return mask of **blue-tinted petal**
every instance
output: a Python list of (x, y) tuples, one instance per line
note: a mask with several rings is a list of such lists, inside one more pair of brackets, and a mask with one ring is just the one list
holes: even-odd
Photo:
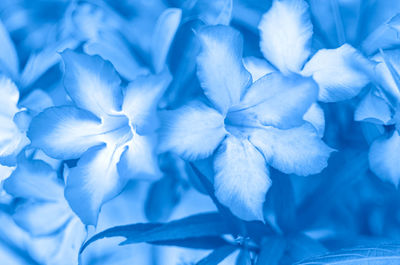
[(15, 123), (15, 118), (18, 118), (16, 114), (18, 113), (19, 109), (17, 106), (19, 97), (19, 93), (17, 88), (13, 82), (9, 79), (1, 75), (0, 80), (0, 152), (0, 163), (9, 166), (15, 165), (16, 161), (16, 157), (21, 150), (30, 142), (26, 137), (25, 132), (18, 127), (18, 124)]
[(156, 73), (161, 72), (165, 65), (169, 49), (174, 37), (177, 30), (181, 22), (182, 10), (177, 8), (168, 8), (162, 13), (158, 19), (152, 36), (151, 45), (151, 51), (153, 68)]
[(43, 150), (49, 156), (60, 159), (71, 159), (78, 158), (89, 148), (102, 142), (103, 141), (99, 137), (102, 131), (100, 120), (90, 112), (70, 106), (64, 106), (62, 107), (56, 107), (48, 108), (33, 119), (28, 132), (28, 136), (32, 142), (32, 146)]
[(299, 72), (302, 68), (305, 61), (310, 54), (311, 36), (312, 38), (313, 30), (308, 10), (308, 4), (302, 0), (285, 0), (281, 1), (275, 0), (271, 8), (263, 17), (259, 25), (261, 42), (260, 44), (261, 50), (266, 58), (284, 74), (291, 72)]
[(142, 136), (138, 134), (135, 134), (132, 139), (127, 145), (127, 149), (125, 151), (121, 156), (120, 162), (118, 164), (118, 171), (121, 177), (123, 177), (127, 179), (136, 178), (153, 180), (158, 178), (161, 176), (161, 172), (159, 170), (157, 162), (157, 158), (154, 151), (156, 137), (154, 135), (150, 136)]
[(217, 147), (225, 136), (226, 132), (224, 128), (224, 117), (214, 109), (208, 107), (204, 104), (199, 102), (195, 102), (176, 110), (164, 112), (162, 119), (162, 125), (160, 129), (161, 138), (160, 145), (160, 151), (171, 151), (181, 156), (186, 159), (193, 160), (209, 156)]
[[(43, 236), (52, 234), (58, 230), (72, 217), (72, 213), (66, 201), (48, 201), (46, 202), (28, 202), (18, 207), (13, 215), (14, 221), (21, 227), (34, 236)], [(46, 187), (42, 187), (42, 191), (43, 193), (47, 192)], [(62, 195), (62, 190), (59, 194)]]
[(51, 45), (47, 47), (41, 51), (37, 53), (32, 53), (28, 59), (25, 65), (20, 77), (20, 81), (21, 89), (25, 89), (31, 85), (36, 81), (52, 67), (61, 61), (59, 53), (68, 48), (74, 49), (79, 43), (77, 40), (69, 38)]
[(393, 183), (397, 188), (400, 180), (399, 153), (400, 147), (400, 137), (397, 129), (389, 138), (383, 137), (378, 139), (373, 142), (370, 148), (369, 155), (369, 162), (371, 171), (375, 173), (379, 177), (383, 180)]
[(84, 154), (78, 162), (77, 166), (71, 169), (67, 177), (67, 183), (65, 191), (65, 196), (71, 208), (80, 218), (84, 224), (91, 225), (96, 225), (99, 212), (102, 204), (119, 194), (125, 185), (127, 180), (119, 176), (117, 170), (117, 164), (124, 149), (122, 148), (117, 148), (114, 145), (108, 144), (91, 148)]
[(102, 117), (106, 114), (113, 114), (121, 110), (122, 100), (122, 92), (120, 86), (120, 79), (110, 62), (104, 60), (98, 56), (91, 56), (83, 54), (79, 54), (67, 49), (61, 54), (65, 64), (64, 85), (69, 95), (78, 107), (88, 110), (101, 117)]
[(131, 122), (138, 132), (142, 133), (153, 130), (157, 127), (156, 108), (159, 101), (172, 79), (168, 71), (164, 71), (157, 75), (140, 76), (130, 83), (126, 91), (123, 103), (122, 110), (129, 118)]
[(381, 96), (377, 95), (377, 91), (371, 89), (360, 102), (355, 111), (354, 115), (356, 121), (366, 121), (378, 124), (387, 124), (391, 123), (392, 118), (392, 114), (388, 104)]
[(215, 194), (219, 201), (230, 209), (234, 214), (243, 219), (248, 221), (253, 220), (263, 220), (263, 213), (262, 209), (266, 194), (271, 184), (268, 174), (268, 170), (264, 159), (261, 153), (246, 139), (240, 140), (233, 136), (228, 136), (223, 142), (216, 155), (214, 163), (214, 167), (215, 175), (214, 180)]
[(252, 77), (253, 81), (256, 81), (265, 75), (275, 71), (277, 70), (264, 59), (262, 59), (255, 57), (245, 57), (243, 60), (244, 65), (247, 70), (248, 71), (249, 71)]
[(55, 201), (63, 200), (63, 185), (58, 181), (56, 172), (49, 165), (42, 161), (38, 160), (28, 160), (20, 156), (17, 167), (8, 179), (6, 179), (4, 183), (4, 188), (6, 192), (16, 197), (28, 199)]
[(318, 103), (313, 103), (306, 113), (304, 114), (303, 119), (313, 125), (317, 132), (318, 136), (322, 138), (324, 136), (325, 126), (325, 118), (323, 109), (322, 109)]
[(254, 130), (249, 140), (262, 151), (267, 162), (269, 164), (273, 167), (287, 174), (295, 174), (304, 176), (321, 172), (327, 165), (327, 161), (333, 149), (327, 146), (319, 137), (314, 127), (307, 123), (302, 126), (286, 130), (282, 130), (271, 127), (266, 127), (263, 129)]
[(198, 77), (205, 94), (221, 113), (226, 113), (229, 107), (238, 104), (245, 90), (251, 82), (251, 76), (244, 67), (242, 63), (242, 59), (243, 39), (239, 32), (229, 27), (220, 25), (218, 26), (210, 26), (202, 28), (198, 33), (202, 48), (202, 51), (197, 58), (198, 68)]
[(187, 16), (199, 18), (201, 20), (207, 25), (216, 25), (220, 24), (223, 25), (227, 25), (230, 23), (232, 15), (232, 0), (217, 0), (211, 1), (203, 0), (199, 0), (195, 2), (183, 2), (182, 7)]
[(300, 76), (287, 77), (283, 76), (278, 72), (274, 72), (267, 75), (256, 81), (248, 90), (240, 104), (232, 109), (228, 116), (233, 120), (239, 119), (238, 123), (246, 124), (247, 123), (254, 124), (273, 125), (282, 128), (288, 128), (299, 125), (303, 123), (303, 116), (317, 99), (318, 88), (314, 81), (309, 78), (304, 78)]
[(318, 51), (305, 66), (302, 72), (303, 75), (308, 76), (312, 76), (314, 80), (318, 83), (320, 89), (319, 94), (319, 100), (325, 102), (332, 102), (349, 99), (357, 95), (365, 85), (369, 83), (369, 79), (360, 66), (360, 64), (370, 64), (367, 59), (362, 56), (358, 51), (349, 45), (346, 44), (336, 49), (323, 49)]
[(100, 32), (98, 37), (87, 42), (84, 46), (84, 50), (87, 54), (92, 55), (99, 55), (104, 59), (110, 61), (118, 72), (125, 78), (129, 80), (132, 80), (139, 75), (148, 73), (147, 69), (139, 65), (136, 59), (132, 54), (124, 40), (120, 36), (115, 33), (107, 32)]
[(40, 89), (36, 89), (31, 92), (24, 98), (23, 98), (19, 104), (20, 108), (25, 108), (34, 113), (35, 114), (42, 112), (45, 109), (50, 107), (54, 105), (52, 100), (50, 96), (47, 93)]
[(19, 68), (18, 58), (17, 53), (15, 47), (7, 30), (1, 21), (0, 22), (0, 48), (1, 46), (0, 55), (0, 70), (6, 71), (11, 76), (9, 77), (15, 78), (18, 76)]

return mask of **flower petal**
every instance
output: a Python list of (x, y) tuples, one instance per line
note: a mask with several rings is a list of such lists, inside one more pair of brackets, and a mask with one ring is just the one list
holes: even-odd
[(16, 158), (18, 154), (30, 141), (26, 138), (25, 132), (21, 131), (18, 126), (14, 121), (14, 119), (19, 110), (17, 106), (19, 98), (19, 93), (17, 88), (13, 82), (9, 79), (2, 75), (0, 78), (0, 149), (0, 163), (9, 166), (13, 166), (16, 162)]
[(244, 65), (247, 70), (251, 73), (252, 78), (254, 82), (256, 81), (265, 75), (276, 71), (276, 69), (266, 61), (266, 60), (255, 57), (245, 57), (243, 60)]
[(138, 134), (135, 134), (130, 142), (128, 143), (127, 148), (121, 156), (120, 162), (118, 164), (118, 171), (120, 176), (127, 179), (136, 178), (141, 178), (145, 179), (150, 180), (158, 179), (161, 175), (158, 167), (157, 158), (154, 151), (155, 141), (155, 137), (147, 136), (142, 136)]
[(397, 187), (398, 187), (400, 179), (399, 155), (400, 145), (400, 138), (399, 134), (397, 130), (395, 130), (390, 138), (381, 137), (373, 142), (370, 148), (369, 155), (369, 162), (371, 171), (375, 173), (379, 177), (383, 180), (388, 181), (392, 183)]
[(2, 22), (0, 20), (0, 48), (1, 46), (0, 55), (0, 70), (4, 70), (10, 74), (12, 78), (16, 78), (18, 75), (19, 67), (18, 62), (18, 58), (16, 50), (11, 38), (6, 28)]
[(359, 52), (348, 44), (345, 44), (336, 49), (322, 49), (317, 52), (304, 67), (302, 74), (306, 76), (312, 76), (314, 80), (318, 83), (320, 89), (319, 94), (319, 100), (325, 102), (332, 102), (349, 99), (357, 95), (361, 90), (365, 86), (369, 83), (369, 78), (360, 68), (359, 64), (371, 64)]
[(268, 174), (268, 170), (264, 159), (261, 153), (247, 140), (240, 140), (233, 136), (228, 136), (223, 142), (215, 158), (214, 165), (215, 175), (214, 180), (215, 194), (219, 201), (230, 209), (234, 214), (243, 219), (248, 221), (255, 220), (263, 220), (263, 205), (267, 191), (271, 184)]
[(87, 111), (70, 106), (64, 106), (62, 107), (56, 107), (48, 108), (33, 119), (28, 132), (28, 136), (32, 142), (32, 146), (43, 150), (49, 156), (59, 159), (73, 159), (78, 158), (89, 148), (102, 142), (99, 136), (101, 133), (101, 121), (95, 116)]
[(162, 118), (162, 125), (160, 131), (161, 138), (160, 145), (160, 150), (164, 152), (167, 151), (171, 151), (181, 156), (186, 159), (193, 160), (209, 156), (217, 147), (226, 135), (226, 132), (224, 128), (224, 118), (215, 110), (208, 107), (204, 104), (199, 102), (193, 102), (193, 103), (176, 110), (165, 112)]
[(142, 133), (154, 130), (157, 127), (156, 110), (158, 102), (162, 96), (172, 79), (170, 74), (168, 71), (164, 71), (158, 75), (140, 76), (128, 85), (122, 108), (124, 112), (129, 118), (131, 122), (138, 132), (138, 133)]
[(19, 157), (18, 165), (9, 178), (4, 181), (4, 188), (6, 192), (16, 197), (31, 199), (51, 201), (58, 201), (63, 200), (63, 185), (58, 181), (56, 172), (45, 162), (38, 160), (28, 160), (23, 157)]
[(312, 124), (317, 131), (318, 136), (322, 138), (324, 136), (325, 126), (325, 121), (324, 112), (323, 110), (318, 103), (313, 103), (306, 113), (304, 114), (303, 119), (308, 122)]
[(182, 15), (182, 10), (177, 8), (168, 8), (162, 13), (158, 19), (152, 36), (151, 45), (151, 52), (153, 69), (157, 73), (161, 72), (165, 65), (169, 49), (180, 24)]
[(392, 114), (390, 109), (386, 101), (381, 97), (376, 94), (376, 91), (370, 90), (361, 101), (357, 107), (355, 111), (355, 121), (365, 121), (377, 124), (389, 124), (392, 119)]
[(327, 161), (333, 149), (329, 147), (321, 140), (316, 131), (311, 125), (306, 123), (302, 126), (286, 130), (282, 130), (271, 127), (266, 127), (263, 129), (254, 130), (250, 137), (250, 141), (262, 151), (268, 164), (286, 174), (295, 174), (304, 176), (321, 172), (327, 165)]
[(303, 66), (305, 60), (309, 57), (310, 53), (311, 38), (313, 33), (313, 29), (308, 11), (308, 4), (302, 0), (285, 0), (281, 1), (275, 0), (272, 6), (269, 10), (263, 17), (259, 25), (261, 42), (260, 44), (261, 50), (266, 58), (279, 69), (282, 73), (287, 74), (290, 72), (299, 72)]
[(288, 77), (282, 76), (278, 71), (267, 75), (256, 81), (248, 90), (240, 104), (230, 110), (228, 118), (232, 120), (238, 120), (235, 122), (243, 125), (248, 123), (253, 124), (273, 125), (280, 128), (288, 128), (301, 125), (304, 122), (303, 117), (310, 107), (317, 99), (318, 87), (312, 79), (296, 76)]
[(64, 86), (69, 95), (78, 107), (88, 110), (102, 118), (105, 114), (113, 114), (121, 110), (122, 100), (122, 92), (120, 86), (120, 79), (110, 62), (104, 60), (98, 56), (91, 56), (84, 54), (79, 54), (67, 49), (61, 54), (65, 64)]
[[(66, 201), (59, 201), (55, 202), (28, 202), (24, 204), (17, 208), (15, 213), (13, 214), (13, 218), (16, 223), (32, 235), (35, 236), (46, 236), (50, 235), (58, 230), (72, 217), (72, 213)], [(43, 186), (42, 188), (42, 192), (47, 192)], [(60, 194), (62, 195), (62, 191)]]
[(77, 166), (71, 169), (67, 177), (67, 183), (65, 191), (65, 196), (71, 208), (80, 218), (85, 225), (96, 225), (99, 212), (102, 204), (119, 194), (125, 185), (127, 180), (119, 176), (117, 170), (117, 164), (124, 149), (122, 148), (116, 148), (112, 145), (101, 145), (89, 149), (81, 158), (78, 162)]
[(202, 47), (202, 51), (197, 58), (198, 68), (198, 77), (205, 94), (222, 114), (227, 112), (228, 108), (238, 103), (245, 90), (251, 82), (251, 76), (244, 67), (242, 63), (242, 59), (243, 39), (239, 32), (230, 27), (219, 25), (205, 27), (200, 30), (198, 34)]
[(105, 31), (106, 32), (100, 32), (98, 38), (89, 40), (83, 47), (85, 52), (90, 55), (97, 55), (101, 56), (105, 60), (109, 60), (113, 65), (118, 72), (125, 78), (129, 80), (132, 80), (141, 74), (147, 74), (148, 70), (138, 64), (137, 60), (132, 54), (123, 38), (117, 34)]

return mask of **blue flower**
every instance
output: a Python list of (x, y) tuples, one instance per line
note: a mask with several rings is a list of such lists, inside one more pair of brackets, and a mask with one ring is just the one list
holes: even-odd
[(357, 95), (370, 81), (369, 77), (359, 65), (366, 63), (367, 59), (362, 56), (358, 51), (347, 43), (336, 49), (324, 49), (318, 50), (310, 59), (311, 51), (311, 44), (313, 32), (313, 27), (310, 17), (307, 3), (302, 0), (285, 0), (281, 1), (275, 0), (269, 11), (264, 14), (259, 26), (261, 40), (260, 45), (261, 50), (265, 58), (271, 63), (273, 67), (269, 67), (268, 72), (273, 71), (274, 67), (286, 76), (295, 73), (305, 76), (311, 76), (318, 85), (319, 89), (318, 96), (318, 100), (324, 102), (334, 102), (349, 99)]
[(157, 102), (170, 81), (170, 76), (168, 72), (164, 71), (158, 75), (140, 76), (130, 83), (126, 89), (121, 87), (121, 80), (109, 61), (105, 61), (98, 56), (92, 56), (76, 53), (70, 50), (66, 50), (62, 54), (65, 65), (64, 86), (72, 101), (72, 105), (60, 106), (47, 109), (33, 119), (28, 134), (32, 142), (32, 146), (41, 149), (51, 157), (64, 160), (79, 159), (76, 167), (72, 168), (67, 180), (65, 195), (71, 207), (78, 215), (85, 224), (95, 225), (100, 208), (103, 203), (118, 195), (129, 179), (136, 177), (143, 177), (147, 178), (159, 175), (154, 155), (152, 149), (154, 133), (157, 123), (155, 112)]
[[(8, 193), (16, 198), (22, 199), (12, 215), (15, 222), (32, 236), (32, 242), (38, 241), (39, 247), (35, 256), (40, 256), (40, 259), (47, 264), (76, 264), (78, 260), (78, 255), (80, 246), (86, 237), (87, 233), (84, 225), (72, 211), (64, 197), (64, 183), (58, 179), (56, 171), (43, 161), (39, 160), (31, 160), (24, 157), (24, 155), (20, 155), (18, 159), (18, 165), (9, 178), (4, 181), (4, 188)], [(47, 244), (46, 239), (49, 244), (43, 249), (43, 245)]]
[(371, 123), (376, 132), (372, 138), (369, 153), (369, 162), (371, 171), (383, 180), (388, 181), (398, 186), (400, 182), (400, 169), (398, 165), (399, 157), (398, 151), (400, 147), (400, 137), (399, 133), (400, 123), (399, 109), (400, 105), (400, 67), (399, 63), (400, 55), (400, 50), (394, 50), (382, 51), (371, 58), (374, 64), (371, 70), (371, 76), (373, 76), (374, 84), (362, 99), (357, 107), (355, 114), (355, 120)]
[(220, 202), (229, 207), (234, 214), (246, 220), (263, 220), (262, 207), (266, 193), (271, 184), (268, 167), (272, 166), (287, 174), (309, 175), (320, 172), (327, 164), (327, 160), (332, 150), (322, 142), (314, 127), (303, 120), (304, 114), (317, 99), (318, 87), (311, 78), (306, 78), (296, 75), (284, 76), (278, 72), (267, 74), (253, 83), (251, 75), (242, 64), (242, 49), (243, 41), (239, 32), (227, 26), (209, 26), (203, 28), (197, 33), (202, 46), (202, 51), (198, 57), (198, 77), (208, 101), (194, 101), (176, 110), (165, 112), (163, 119), (163, 125), (160, 131), (161, 137), (161, 151), (173, 151), (187, 160), (198, 160), (214, 154), (213, 160), (215, 193)]

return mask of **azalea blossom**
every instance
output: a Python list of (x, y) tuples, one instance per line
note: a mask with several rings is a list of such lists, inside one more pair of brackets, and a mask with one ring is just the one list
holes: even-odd
[(85, 224), (95, 225), (100, 208), (103, 203), (118, 195), (130, 178), (137, 177), (143, 177), (153, 179), (159, 175), (158, 168), (152, 149), (156, 119), (155, 114), (157, 101), (170, 81), (170, 77), (167, 70), (158, 75), (139, 76), (124, 89), (121, 85), (121, 80), (111, 64), (100, 57), (76, 53), (70, 50), (66, 50), (61, 54), (65, 65), (65, 73), (64, 82), (65, 88), (72, 101), (71, 105), (53, 107), (47, 109), (33, 119), (28, 134), (32, 142), (32, 146), (41, 149), (51, 157), (62, 160), (79, 159), (76, 167), (72, 168), (67, 179), (65, 195), (71, 207), (75, 211)]
[(251, 75), (242, 64), (242, 49), (243, 41), (239, 32), (227, 26), (207, 26), (197, 33), (202, 46), (202, 51), (198, 57), (198, 77), (208, 100), (200, 100), (192, 102), (181, 108), (165, 113), (161, 130), (161, 150), (174, 152), (189, 160), (197, 160), (213, 155), (214, 185), (216, 196), (222, 203), (230, 208), (234, 214), (246, 220), (263, 220), (262, 206), (271, 183), (267, 167), (272, 166), (285, 173), (303, 175), (316, 174), (326, 167), (328, 157), (333, 150), (324, 144), (314, 127), (303, 120), (303, 115), (317, 99), (318, 87), (311, 78), (305, 78), (298, 75), (284, 76), (278, 72), (267, 74), (253, 83)]

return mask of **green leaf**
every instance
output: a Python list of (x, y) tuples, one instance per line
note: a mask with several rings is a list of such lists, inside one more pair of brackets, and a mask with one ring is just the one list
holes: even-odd
[(236, 247), (231, 245), (227, 245), (216, 249), (210, 254), (195, 264), (197, 265), (216, 265), (223, 261), (223, 260), (236, 250)]
[(162, 241), (166, 241), (181, 240), (222, 235), (231, 233), (231, 230), (219, 213), (203, 213), (163, 224), (159, 223), (143, 223), (113, 227), (95, 235), (86, 242), (82, 247), (80, 253), (90, 244), (100, 239), (107, 237), (124, 237), (127, 239), (120, 244), (122, 245), (146, 242), (151, 243), (162, 244)]

